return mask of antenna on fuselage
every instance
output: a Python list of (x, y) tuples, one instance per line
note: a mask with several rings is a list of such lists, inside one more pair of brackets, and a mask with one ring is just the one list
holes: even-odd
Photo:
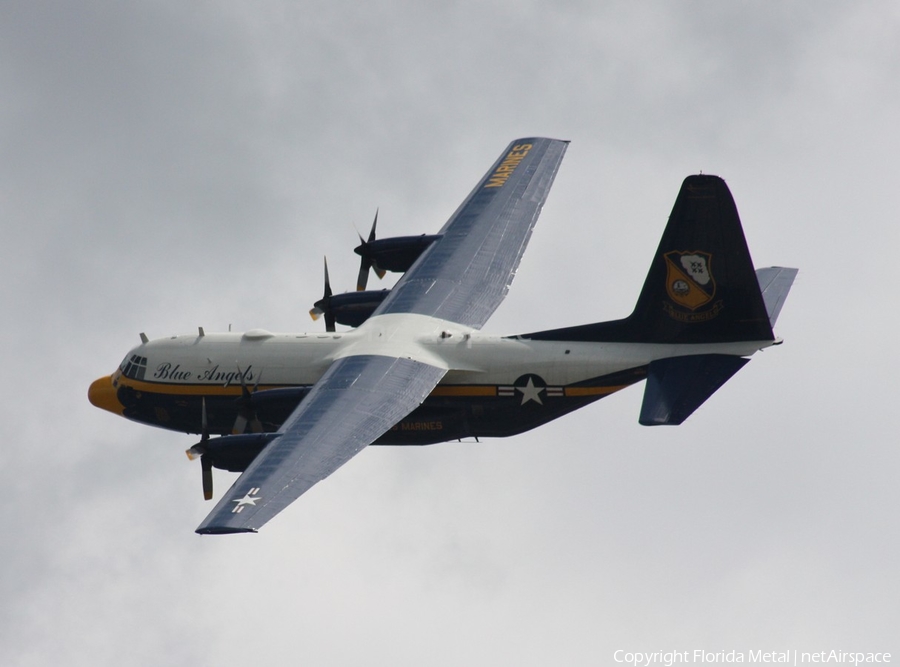
[(145, 344), (149, 342), (148, 338), (144, 332), (139, 333), (142, 344)]

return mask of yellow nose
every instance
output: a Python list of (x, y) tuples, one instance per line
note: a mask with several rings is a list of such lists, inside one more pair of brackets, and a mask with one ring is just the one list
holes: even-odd
[(112, 384), (112, 380), (111, 376), (105, 376), (94, 381), (90, 386), (88, 393), (88, 397), (91, 403), (97, 407), (114, 413), (119, 415), (123, 415), (124, 407), (119, 401), (117, 397), (116, 389)]

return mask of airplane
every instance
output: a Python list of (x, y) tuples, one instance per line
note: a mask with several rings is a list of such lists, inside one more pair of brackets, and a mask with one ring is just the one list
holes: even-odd
[[(735, 203), (725, 181), (713, 175), (690, 175), (684, 180), (632, 314), (623, 319), (512, 335), (483, 334), (482, 326), (505, 297), (569, 142), (538, 137), (517, 139), (510, 144), (436, 235), (375, 239), (375, 225), (356, 250), (362, 259), (356, 293), (333, 295), (325, 265), (326, 292), (310, 314), (326, 316), (325, 333), (275, 333), (259, 328), (240, 333), (198, 333), (151, 340), (144, 334), (113, 374), (94, 381), (87, 392), (93, 405), (142, 424), (201, 435), (187, 454), (200, 459), (204, 497), (212, 499), (212, 467), (242, 473), (196, 530), (200, 535), (255, 532), (318, 482), (329, 476), (368, 445), (422, 445), (468, 438), (511, 436), (534, 428), (638, 382), (646, 381), (638, 423), (651, 426), (680, 424), (761, 350), (781, 343), (772, 330), (798, 270), (778, 266), (754, 270)], [(366, 291), (368, 272), (403, 272), (392, 290)], [(355, 327), (337, 332), (337, 322)]]

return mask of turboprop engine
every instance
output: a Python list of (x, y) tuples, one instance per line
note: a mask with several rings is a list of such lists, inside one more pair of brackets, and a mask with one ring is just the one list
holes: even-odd
[(325, 265), (325, 287), (323, 296), (309, 312), (314, 321), (324, 315), (327, 331), (334, 332), (336, 324), (352, 327), (358, 327), (369, 318), (389, 294), (389, 290), (366, 290), (370, 268), (381, 278), (389, 271), (401, 273), (406, 272), (426, 249), (438, 239), (440, 235), (405, 236), (376, 239), (376, 231), (378, 214), (377, 211), (368, 238), (359, 237), (361, 243), (353, 251), (361, 257), (356, 293), (332, 294), (326, 258)]

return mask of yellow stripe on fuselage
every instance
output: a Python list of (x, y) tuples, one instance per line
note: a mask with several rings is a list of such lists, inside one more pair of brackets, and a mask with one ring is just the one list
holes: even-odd
[[(241, 387), (240, 383), (230, 385), (208, 384), (186, 384), (142, 381), (124, 377), (119, 379), (119, 386), (128, 387), (138, 392), (152, 393), (170, 395), (237, 396), (241, 394)], [(257, 387), (251, 387), (253, 391), (279, 388), (279, 385), (261, 385)]]
[[(240, 384), (225, 385), (213, 384), (188, 384), (141, 381), (122, 377), (118, 377), (118, 385), (128, 387), (135, 391), (168, 395), (189, 396), (238, 396), (242, 393)], [(497, 385), (438, 385), (429, 395), (435, 397), (497, 397)], [(617, 385), (601, 387), (564, 387), (564, 396), (571, 397), (606, 396), (630, 385)], [(263, 385), (254, 388), (254, 391), (283, 388), (279, 385)]]
[(631, 385), (619, 385), (617, 386), (595, 387), (565, 387), (565, 397), (571, 397), (602, 396), (610, 394), (625, 388)]
[(431, 396), (497, 396), (497, 386), (477, 385), (467, 386), (463, 385), (455, 386), (443, 386), (439, 385), (432, 391)]

